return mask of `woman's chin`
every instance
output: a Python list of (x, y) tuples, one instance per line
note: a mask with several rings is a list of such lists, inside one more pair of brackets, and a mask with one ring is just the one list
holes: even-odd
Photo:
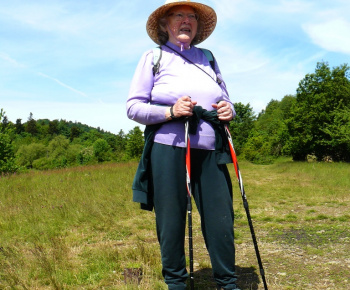
[(177, 39), (179, 42), (187, 44), (190, 44), (192, 40), (189, 36), (185, 35), (180, 35)]

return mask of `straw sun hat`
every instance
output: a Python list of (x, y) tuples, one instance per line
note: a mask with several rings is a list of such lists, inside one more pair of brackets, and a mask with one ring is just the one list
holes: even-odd
[(197, 35), (196, 40), (193, 44), (197, 44), (202, 42), (214, 31), (217, 21), (217, 17), (215, 11), (210, 7), (206, 5), (196, 2), (192, 2), (189, 0), (167, 0), (164, 5), (161, 6), (152, 13), (149, 17), (147, 22), (146, 27), (147, 32), (150, 37), (155, 43), (160, 44), (158, 37), (159, 20), (162, 18), (169, 9), (175, 6), (184, 5), (192, 7), (195, 10), (199, 17), (199, 20), (203, 26), (201, 30), (197, 32), (200, 35)]

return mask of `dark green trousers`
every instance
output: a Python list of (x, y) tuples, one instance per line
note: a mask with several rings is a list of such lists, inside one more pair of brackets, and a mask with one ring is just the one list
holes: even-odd
[[(215, 157), (215, 151), (195, 149), (191, 149), (191, 176), (192, 194), (201, 217), (201, 226), (204, 239), (210, 256), (214, 278), (219, 286), (225, 289), (236, 289), (234, 235), (233, 228), (234, 216), (232, 202), (232, 189), (231, 180), (226, 165), (217, 165)], [(154, 201), (158, 239), (160, 244), (164, 279), (170, 289), (186, 289), (186, 280), (188, 276), (186, 269), (185, 244), (187, 205), (186, 175), (185, 166), (185, 148), (181, 148), (155, 143), (152, 149), (151, 158), (154, 193)]]

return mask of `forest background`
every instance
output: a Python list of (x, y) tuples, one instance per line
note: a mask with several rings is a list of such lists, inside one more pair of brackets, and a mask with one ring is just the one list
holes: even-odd
[[(270, 164), (277, 158), (283, 156), (291, 156), (294, 161), (305, 161), (309, 159), (320, 161), (350, 161), (350, 67), (346, 64), (331, 68), (327, 62), (318, 62), (314, 73), (307, 74), (300, 82), (295, 95), (286, 95), (280, 100), (271, 100), (263, 111), (256, 116), (250, 104), (234, 103), (237, 118), (230, 122), (230, 129), (234, 142), (237, 155), (255, 164)], [(143, 133), (138, 126), (126, 133), (122, 130), (116, 135), (99, 128), (93, 128), (80, 123), (63, 120), (51, 120), (43, 119), (35, 120), (34, 116), (30, 113), (27, 121), (23, 123), (21, 119), (17, 119), (15, 124), (9, 121), (4, 107), (0, 113), (0, 173), (4, 174), (25, 171), (29, 169), (42, 170), (100, 163), (105, 162), (122, 162), (140, 159), (144, 144)]]

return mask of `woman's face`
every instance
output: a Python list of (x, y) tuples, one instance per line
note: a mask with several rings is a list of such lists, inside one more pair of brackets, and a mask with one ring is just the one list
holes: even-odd
[(169, 10), (167, 19), (168, 19), (166, 30), (167, 30), (169, 37), (169, 41), (174, 44), (180, 46), (181, 43), (189, 46), (192, 41), (196, 35), (198, 26), (198, 17), (192, 7), (183, 5), (184, 6), (176, 6)]

